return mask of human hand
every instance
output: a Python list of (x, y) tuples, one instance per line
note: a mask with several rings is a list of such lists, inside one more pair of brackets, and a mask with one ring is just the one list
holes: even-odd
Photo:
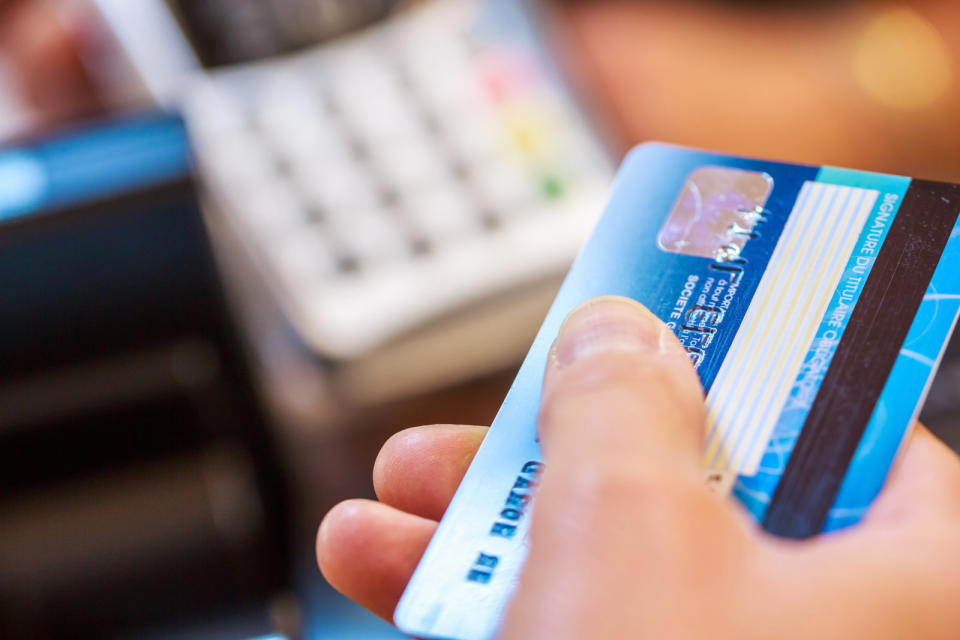
[[(589, 302), (571, 314), (561, 330), (547, 367), (539, 430), (546, 464), (532, 513), (529, 555), (501, 630), (501, 638), (855, 638), (954, 638), (960, 628), (960, 609), (955, 602), (960, 583), (960, 460), (920, 426), (864, 521), (856, 527), (802, 542), (781, 540), (763, 533), (731, 500), (719, 499), (705, 488), (700, 464), (704, 406), (699, 382), (675, 336), (638, 304), (610, 298)], [(412, 429), (396, 435), (383, 447), (373, 475), (380, 502), (348, 501), (331, 510), (320, 526), (317, 548), (319, 565), (332, 585), (384, 618), (390, 615), (484, 433), (483, 428), (441, 426)]]
[(84, 66), (80, 52), (82, 42), (89, 37), (94, 21), (87, 3), (76, 0), (62, 0), (57, 8), (48, 0), (0, 0), (0, 52), (9, 62), (18, 84), (29, 107), (35, 111), (33, 126), (40, 126), (96, 112), (103, 108), (94, 84)]

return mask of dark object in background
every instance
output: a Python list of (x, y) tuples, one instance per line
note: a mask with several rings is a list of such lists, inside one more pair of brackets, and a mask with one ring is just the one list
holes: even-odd
[(385, 17), (399, 0), (206, 0), (200, 3), (193, 0), (166, 0), (176, 14), (205, 66), (213, 67), (251, 61), (290, 52), (348, 32)]
[(0, 636), (13, 638), (96, 637), (156, 624), (168, 624), (265, 600), (286, 582), (284, 487), (271, 440), (221, 287), (189, 172), (187, 139), (179, 118), (148, 115), (49, 140), (16, 151), (0, 152)]
[(938, 372), (931, 385), (931, 389), (919, 419), (955, 451), (960, 452), (960, 336), (960, 329), (954, 333)]

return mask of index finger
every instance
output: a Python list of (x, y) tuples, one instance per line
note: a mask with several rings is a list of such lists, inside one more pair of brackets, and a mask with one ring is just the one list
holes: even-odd
[(921, 424), (917, 423), (909, 439), (904, 444), (904, 449), (892, 468), (885, 485), (868, 514), (864, 524), (869, 527), (874, 524), (895, 525), (906, 522), (917, 516), (932, 515), (936, 517), (960, 515), (960, 457)]

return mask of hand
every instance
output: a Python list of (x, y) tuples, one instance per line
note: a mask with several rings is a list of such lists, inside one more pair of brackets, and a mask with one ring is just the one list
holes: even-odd
[[(731, 500), (719, 499), (704, 489), (700, 464), (704, 408), (700, 384), (675, 336), (645, 309), (624, 299), (605, 298), (582, 305), (566, 320), (551, 354), (545, 380), (539, 428), (546, 465), (532, 514), (529, 556), (500, 634), (504, 638), (873, 638), (955, 638), (960, 625), (960, 471), (958, 458), (919, 425), (878, 499), (861, 525), (801, 543), (773, 538), (760, 530)], [(443, 426), (412, 429), (398, 434), (385, 444), (373, 472), (379, 502), (349, 501), (335, 507), (321, 523), (317, 545), (318, 560), (326, 578), (343, 593), (388, 619), (484, 433), (483, 428)]]
[(62, 9), (57, 11), (48, 0), (0, 0), (0, 53), (9, 60), (29, 106), (35, 110), (35, 125), (39, 126), (97, 112), (104, 107), (81, 60), (81, 40), (88, 36), (94, 19), (85, 4), (70, 0), (60, 3)]

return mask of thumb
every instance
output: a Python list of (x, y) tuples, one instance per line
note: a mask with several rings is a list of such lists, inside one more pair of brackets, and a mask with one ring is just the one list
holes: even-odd
[(598, 466), (603, 472), (622, 477), (685, 479), (702, 485), (701, 463), (704, 417), (703, 391), (689, 358), (672, 332), (652, 313), (631, 299), (609, 296), (588, 301), (573, 311), (562, 326), (547, 363), (539, 425), (546, 464), (555, 472), (566, 467)]
[(579, 306), (565, 321), (548, 359), (539, 422), (541, 444), (546, 464), (531, 517), (529, 554), (502, 630), (503, 638), (635, 637), (634, 631), (645, 628), (648, 637), (673, 637), (665, 627), (659, 631), (651, 621), (675, 619), (692, 595), (685, 590), (703, 580), (707, 558), (738, 559), (738, 553), (704, 551), (707, 541), (727, 542), (740, 524), (704, 486), (700, 462), (704, 427), (703, 389), (683, 347), (662, 322), (635, 301), (605, 296)]

